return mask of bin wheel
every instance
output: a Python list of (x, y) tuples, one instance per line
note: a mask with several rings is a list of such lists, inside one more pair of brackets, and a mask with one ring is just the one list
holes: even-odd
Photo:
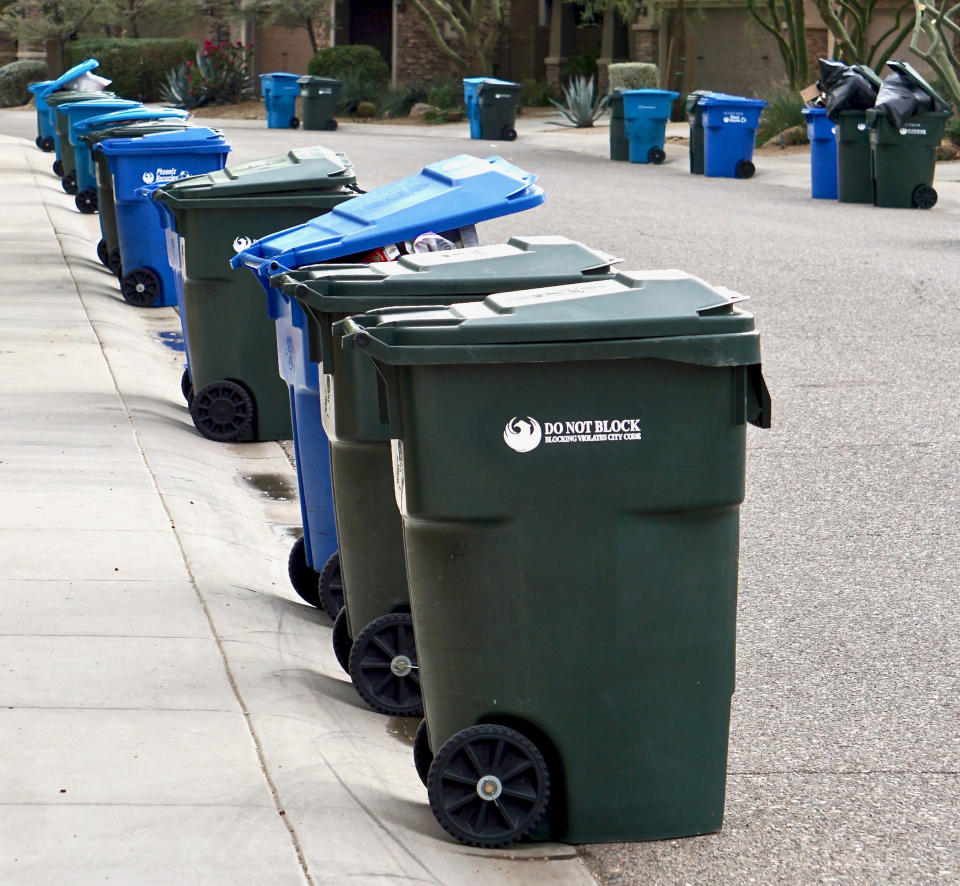
[(75, 195), (75, 204), (80, 212), (84, 214), (92, 214), (98, 212), (98, 198), (97, 191), (93, 189), (86, 189)]
[(54, 139), (50, 136), (45, 136), (40, 139), (39, 144), (41, 151), (49, 153), (55, 151), (55, 146)]
[(121, 292), (125, 301), (134, 306), (141, 307), (151, 307), (159, 300), (161, 287), (160, 279), (148, 268), (138, 268), (124, 275), (121, 280)]
[(38, 135), (35, 139), (35, 143), (36, 147), (40, 148), (41, 146), (41, 137)]
[(424, 718), (419, 725), (416, 731), (413, 743), (413, 760), (416, 771), (422, 783), (427, 786), (429, 770), (434, 758), (429, 743), (426, 720)]
[(344, 606), (344, 594), (339, 551), (335, 551), (328, 559), (319, 573), (318, 587), (319, 593), (319, 604), (332, 619), (336, 618)]
[(512, 141), (516, 140), (517, 136), (517, 131), (512, 127), (507, 125), (502, 128), (501, 133), (501, 140)]
[(107, 266), (120, 281), (123, 276), (121, 254), (119, 249), (114, 249), (109, 252), (107, 262)]
[(53, 171), (55, 175), (62, 178), (64, 173), (63, 165), (61, 160), (55, 160), (52, 166)]
[(491, 848), (504, 846), (521, 839), (532, 831), (544, 814), (550, 793), (549, 771), (542, 755), (534, 743), (518, 732), (507, 727), (490, 724), (470, 727), (455, 734), (438, 751), (429, 771), (427, 787), (431, 810), (442, 827), (458, 840), (468, 845)]
[(335, 619), (332, 631), (332, 642), (334, 654), (343, 670), (349, 675), (349, 661), (353, 642), (349, 634), (346, 609), (343, 609)]
[(300, 124), (300, 120), (296, 116), (290, 117), (289, 126), (291, 129), (295, 129), (299, 128)]
[(349, 672), (357, 692), (370, 707), (381, 713), (396, 716), (422, 716), (423, 712), (419, 672), (412, 620), (410, 613), (396, 612), (376, 618), (361, 631), (354, 640), (349, 659)]
[(97, 256), (99, 260), (104, 266), (109, 267), (109, 251), (105, 240), (101, 239), (98, 243), (96, 249)]
[(78, 189), (76, 175), (76, 171), (72, 170), (61, 178), (61, 188), (69, 195), (76, 195)]
[(288, 574), (292, 587), (305, 602), (315, 607), (320, 607), (320, 599), (318, 587), (318, 573), (306, 562), (306, 543), (304, 538), (300, 537), (291, 548), (288, 560)]
[(188, 406), (190, 405), (194, 397), (193, 385), (189, 367), (186, 367), (183, 371), (181, 378), (180, 386), (181, 392)]
[(336, 131), (338, 127), (338, 123), (336, 119), (330, 118), (325, 122), (324, 129), (327, 131)]
[(661, 164), (665, 161), (666, 157), (665, 151), (657, 147), (652, 147), (648, 153), (648, 161), (653, 164)]
[(254, 404), (251, 395), (241, 384), (227, 379), (220, 379), (206, 385), (196, 392), (190, 407), (190, 413), (196, 428), (204, 437), (219, 442), (234, 442), (250, 435), (253, 426)]
[(912, 194), (912, 202), (915, 207), (921, 209), (929, 209), (936, 205), (938, 199), (938, 195), (935, 189), (928, 185), (918, 185), (914, 190)]
[(737, 162), (735, 169), (735, 178), (748, 179), (754, 175), (756, 170), (755, 166), (751, 161), (745, 160), (741, 160)]

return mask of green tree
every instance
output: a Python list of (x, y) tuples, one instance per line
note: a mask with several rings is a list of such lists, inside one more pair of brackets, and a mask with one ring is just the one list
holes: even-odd
[(821, 19), (836, 40), (835, 58), (850, 64), (865, 63), (878, 72), (914, 28), (915, 18), (913, 0), (898, 0), (892, 9), (884, 2), (881, 7), (894, 15), (893, 25), (871, 42), (868, 31), (882, 0), (815, 0)]
[(955, 110), (960, 109), (960, 60), (957, 53), (957, 41), (960, 36), (960, 25), (956, 20), (960, 14), (960, 3), (951, 4), (945, 0), (931, 0), (927, 3), (913, 0), (915, 9), (915, 21), (910, 47), (913, 52), (929, 64), (936, 74)]
[(747, 0), (748, 11), (757, 23), (774, 38), (784, 64), (788, 84), (791, 89), (799, 90), (807, 84), (809, 73), (809, 63), (804, 6), (804, 0)]
[(109, 24), (118, 26), (123, 35), (134, 38), (172, 35), (177, 33), (194, 19), (203, 14), (206, 3), (201, 0), (113, 0), (100, 3), (100, 17)]
[[(503, 6), (501, 0), (410, 0), (421, 15), (436, 48), (464, 74), (484, 76), (493, 74), (493, 57), (503, 25)], [(459, 51), (452, 46), (443, 32), (444, 25), (448, 26), (459, 40)]]

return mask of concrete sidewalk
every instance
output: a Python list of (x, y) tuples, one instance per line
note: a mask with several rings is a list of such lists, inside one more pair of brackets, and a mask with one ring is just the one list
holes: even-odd
[(332, 656), (329, 620), (297, 599), (286, 578), (286, 555), (299, 526), (295, 474), (278, 444), (220, 445), (195, 433), (178, 389), (183, 356), (164, 344), (180, 329), (173, 309), (136, 310), (119, 299), (116, 282), (93, 257), (99, 231), (97, 217), (79, 215), (48, 169), (50, 159), (25, 141), (0, 135), (0, 164), (6, 209), (0, 222), (0, 246), (6, 277), (0, 314), (0, 543), (4, 566), (0, 582), (0, 703), (0, 744), (4, 749), (0, 797), (0, 881), (6, 884), (115, 882), (132, 883), (503, 883), (584, 884), (593, 882), (572, 847), (532, 846), (482, 854), (450, 842), (435, 823), (411, 761), (412, 722), (385, 718), (366, 709)]

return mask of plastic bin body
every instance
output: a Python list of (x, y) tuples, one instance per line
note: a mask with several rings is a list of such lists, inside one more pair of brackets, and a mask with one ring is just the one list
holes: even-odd
[(463, 154), (429, 165), (420, 173), (355, 197), (348, 205), (349, 214), (335, 210), (308, 223), (263, 238), (230, 260), (234, 268), (248, 267), (256, 274), (266, 293), (269, 314), (275, 321), (280, 373), (289, 387), (307, 565), (318, 572), (325, 562), (322, 550), (335, 533), (330, 484), (330, 460), (322, 419), (318, 366), (309, 359), (309, 342), (305, 315), (297, 303), (271, 284), (271, 278), (283, 271), (353, 256), (378, 247), (415, 238), (429, 229), (441, 233), (542, 204), (544, 193), (534, 183), (537, 178), (496, 157), (483, 160)]
[(256, 406), (253, 426), (239, 440), (273, 440), (292, 439), (289, 384), (278, 374), (279, 362), (275, 326), (264, 309), (264, 291), (252, 274), (230, 268), (237, 236), (253, 240), (310, 220), (356, 195), (346, 187), (356, 180), (348, 159), (321, 148), (302, 148), (281, 156), (254, 161), (156, 189), (151, 195), (160, 213), (167, 244), (167, 255), (176, 278), (191, 380), (195, 393), (211, 382), (228, 379), (244, 385)]
[(69, 91), (70, 84), (79, 77), (99, 67), (99, 61), (91, 58), (84, 61), (70, 69), (54, 80), (42, 81), (28, 86), (34, 97), (38, 120), (38, 128), (41, 136), (53, 138), (55, 142), (57, 137), (55, 109), (47, 102), (48, 97), (55, 94), (59, 91)]
[(49, 107), (45, 100), (46, 88), (55, 81), (46, 80), (28, 84), (28, 90), (33, 94), (37, 121), (37, 139), (52, 138), (55, 131), (55, 126), (49, 115)]
[(299, 75), (285, 72), (276, 72), (260, 75), (261, 91), (267, 114), (267, 128), (295, 128), (299, 123), (296, 117), (296, 99), (300, 92)]
[(630, 277), (578, 286), (575, 292), (493, 295), (467, 318), (459, 311), (377, 312), (345, 321), (344, 348), (360, 346), (385, 376), (392, 433), (396, 493), (403, 518), (409, 584), (429, 742), (435, 754), (455, 733), (478, 724), (498, 724), (523, 732), (547, 757), (552, 784), (547, 816), (532, 838), (574, 843), (669, 838), (717, 831), (722, 825), (729, 714), (734, 672), (739, 506), (744, 494), (745, 420), (769, 425), (752, 317), (726, 307), (727, 295), (679, 272), (652, 272), (639, 293)]
[(680, 95), (676, 92), (656, 89), (622, 90), (625, 133), (629, 143), (629, 162), (634, 163), (661, 162), (665, 138), (665, 126), (670, 117), (673, 101)]
[[(78, 191), (96, 190), (96, 181), (95, 166), (86, 143), (79, 140), (79, 131), (75, 128), (77, 124), (92, 118), (115, 112), (145, 107), (140, 102), (115, 98), (62, 105), (58, 109), (58, 113), (66, 117), (65, 130), (73, 156), (73, 168), (76, 174)], [(64, 160), (65, 173), (71, 171)]]
[(752, 159), (757, 126), (765, 101), (713, 93), (703, 97), (699, 103), (704, 129), (704, 174), (709, 177), (748, 178), (753, 174)]
[(329, 444), (337, 530), (349, 635), (354, 637), (376, 618), (393, 612), (409, 610), (401, 520), (394, 497), (389, 428), (381, 419), (377, 377), (372, 363), (357, 351), (342, 351), (332, 325), (349, 315), (382, 307), (479, 301), (492, 292), (597, 279), (610, 275), (611, 257), (564, 238), (540, 237), (443, 253), (410, 254), (394, 262), (347, 268), (319, 265), (282, 275), (283, 291), (297, 300), (308, 318), (309, 358), (321, 367), (322, 422)]
[(838, 193), (837, 142), (837, 126), (827, 118), (825, 108), (803, 108), (803, 114), (806, 119), (807, 133), (811, 148), (811, 194), (814, 199), (837, 199)]
[(113, 93), (101, 91), (85, 92), (61, 91), (46, 95), (46, 101), (50, 109), (49, 113), (54, 126), (55, 158), (67, 169), (75, 168), (72, 147), (69, 142), (66, 117), (58, 113), (59, 106), (78, 102), (100, 100), (115, 98)]
[(688, 94), (686, 101), (686, 110), (688, 122), (690, 126), (689, 144), (690, 174), (704, 174), (704, 134), (702, 116), (701, 99), (714, 93), (707, 90), (694, 90)]
[(838, 181), (837, 194), (839, 202), (852, 203), (873, 203), (873, 189), (870, 144), (866, 121), (866, 112), (861, 110), (848, 110), (839, 112), (836, 128)]
[(333, 131), (338, 127), (334, 116), (335, 112), (336, 98), (343, 84), (340, 80), (310, 75), (298, 79), (300, 90), (302, 117), (301, 123), (304, 129)]
[(623, 96), (621, 90), (614, 90), (609, 94), (608, 103), (610, 118), (609, 138), (610, 150), (610, 159), (614, 161), (628, 161), (630, 148), (625, 129)]
[(139, 138), (115, 138), (99, 142), (94, 149), (107, 156), (113, 182), (119, 246), (124, 275), (143, 269), (151, 271), (159, 280), (159, 294), (152, 306), (171, 306), (177, 303), (176, 284), (167, 256), (166, 238), (159, 222), (159, 216), (144, 194), (138, 193), (145, 187), (222, 169), (230, 149), (220, 132), (205, 128), (188, 128), (182, 130), (145, 135)]
[(937, 149), (942, 139), (949, 112), (934, 112), (916, 115), (906, 121), (899, 129), (881, 109), (872, 109), (866, 112), (872, 182), (872, 202), (878, 207), (913, 208), (924, 205), (917, 189), (930, 189), (935, 175)]
[(480, 138), (490, 140), (514, 140), (516, 136), (515, 122), (519, 98), (522, 88), (520, 84), (490, 78), (480, 85), (477, 99), (479, 114), (480, 132), (479, 136), (474, 135), (474, 128), (471, 121), (471, 138)]

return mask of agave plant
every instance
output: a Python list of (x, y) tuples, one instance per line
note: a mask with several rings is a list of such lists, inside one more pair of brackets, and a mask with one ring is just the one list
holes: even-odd
[(606, 109), (608, 100), (607, 96), (595, 96), (595, 81), (593, 76), (588, 79), (581, 75), (575, 75), (563, 88), (565, 102), (562, 104), (550, 98), (550, 100), (574, 127), (579, 128), (592, 127), (595, 121)]

